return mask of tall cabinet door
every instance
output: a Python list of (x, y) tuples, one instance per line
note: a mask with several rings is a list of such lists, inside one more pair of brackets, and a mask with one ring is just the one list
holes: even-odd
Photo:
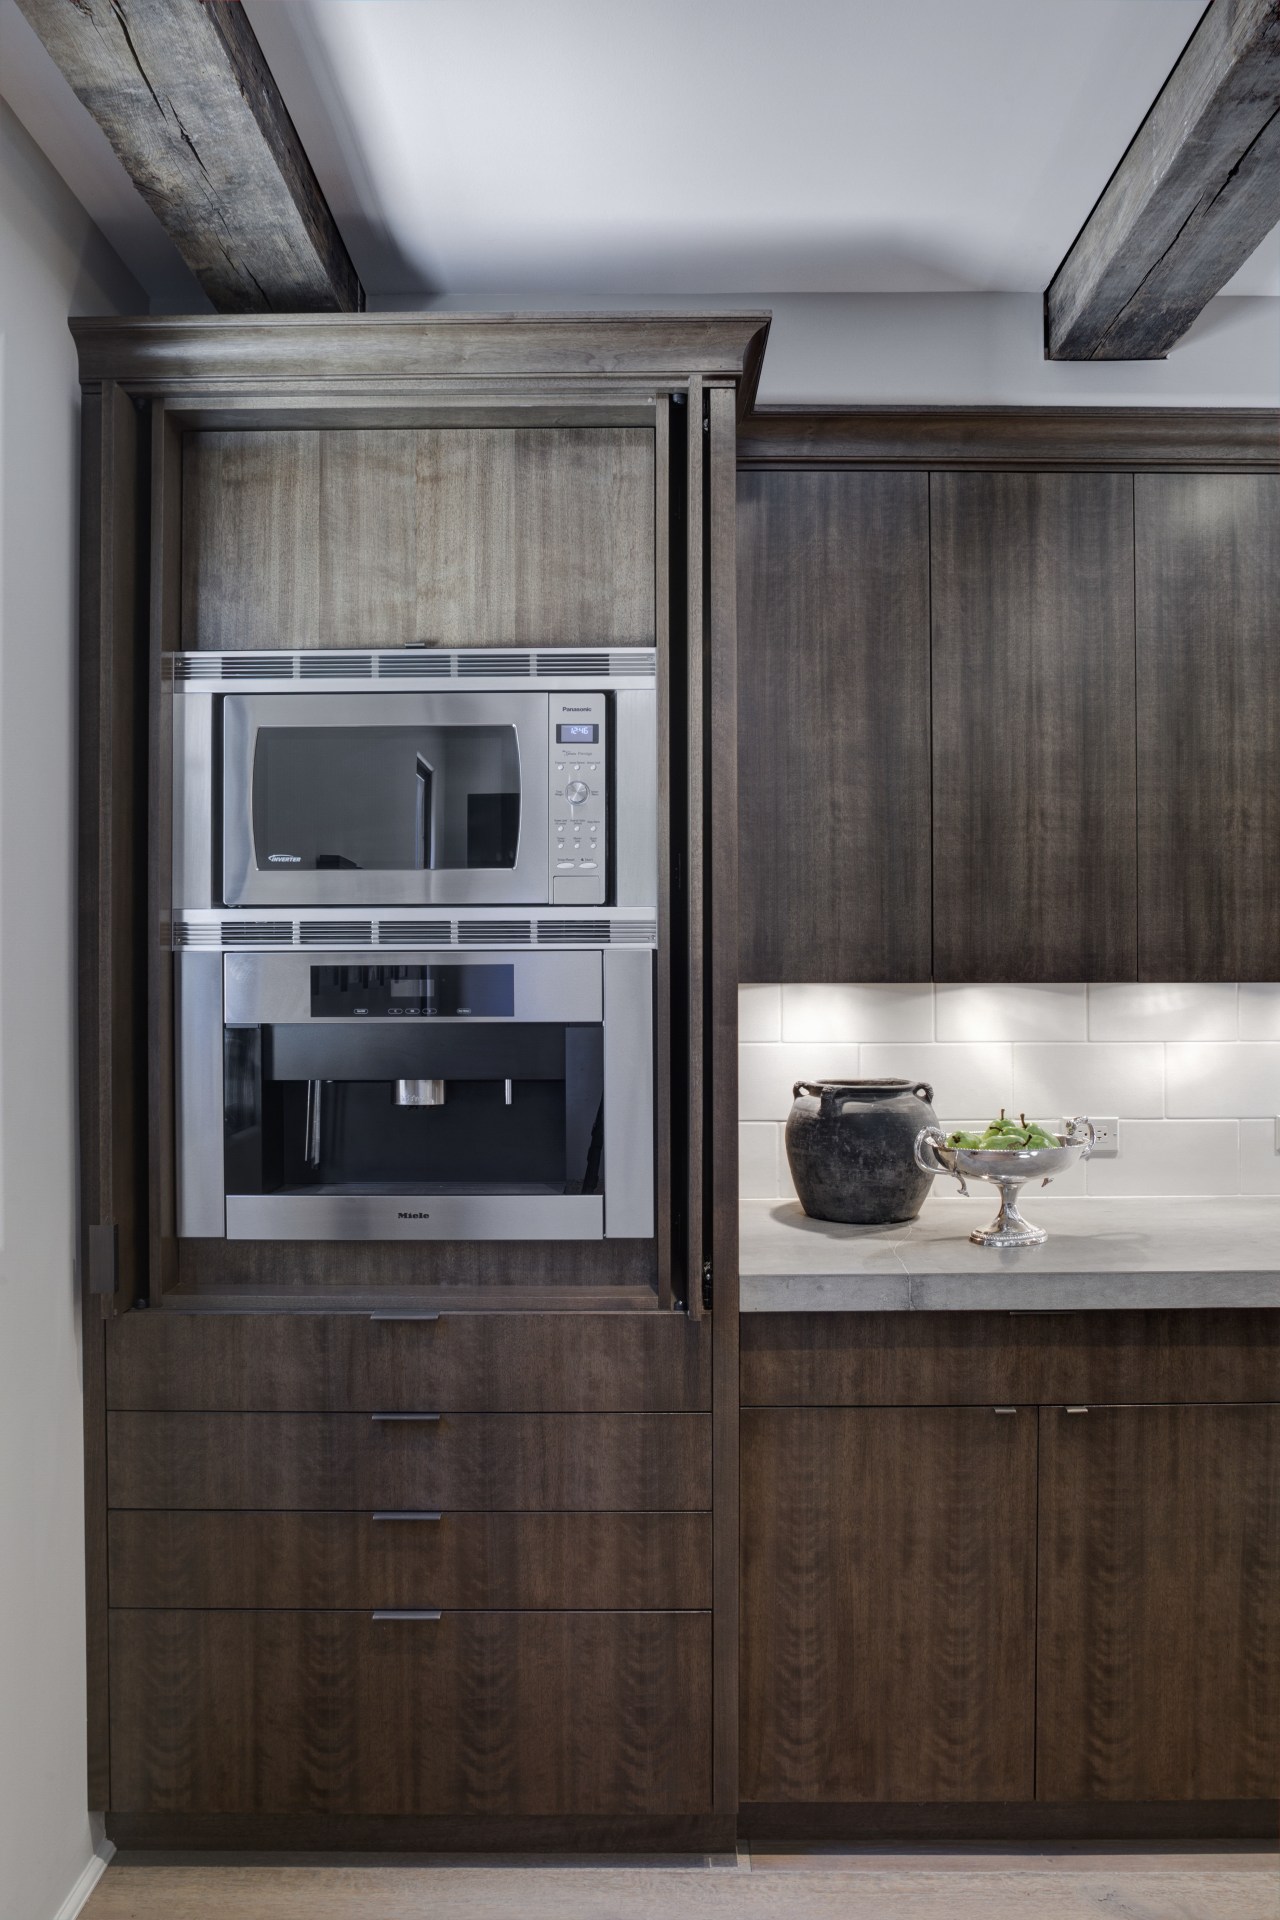
[(1037, 1726), (1037, 1796), (1050, 1801), (1257, 1800), (1280, 1794), (1280, 1407), (1264, 1405), (1041, 1408)]
[(930, 975), (930, 869), (928, 483), (924, 473), (749, 471), (738, 482), (739, 887), (740, 978), (750, 981), (925, 981)]
[(1134, 726), (1135, 710), (1132, 477), (1105, 473), (941, 473), (931, 476), (934, 894), (934, 976), (945, 981), (1133, 979), (1136, 975)]
[(1280, 976), (1280, 700), (1276, 700), (1280, 641), (1280, 475), (1154, 474), (1135, 477), (1137, 615), (1140, 976), (1152, 980), (1273, 980)]
[(1036, 1414), (1027, 1408), (801, 1408), (744, 1409), (741, 1422), (742, 1538), (741, 1795), (749, 1803), (1022, 1801), (1033, 1796)]

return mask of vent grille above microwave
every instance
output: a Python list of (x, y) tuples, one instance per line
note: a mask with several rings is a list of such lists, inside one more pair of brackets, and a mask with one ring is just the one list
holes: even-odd
[(377, 670), (379, 679), (428, 678), (451, 679), (453, 670), (453, 656), (448, 653), (435, 653), (425, 648), (413, 648), (397, 653), (380, 653), (377, 657)]
[(371, 678), (373, 674), (373, 657), (370, 653), (333, 652), (301, 655), (299, 659), (300, 678), (304, 680)]
[(485, 649), (472, 652), (459, 652), (456, 656), (458, 678), (508, 678), (529, 676), (533, 667), (528, 652), (512, 652), (495, 649)]
[(231, 678), (243, 680), (292, 680), (295, 676), (294, 656), (287, 654), (253, 653), (230, 655), (185, 653), (175, 657), (175, 678), (181, 681), (205, 681)]

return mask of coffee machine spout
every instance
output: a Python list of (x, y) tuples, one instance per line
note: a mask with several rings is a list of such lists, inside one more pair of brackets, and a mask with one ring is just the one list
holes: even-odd
[(441, 1079), (397, 1079), (394, 1088), (395, 1105), (409, 1107), (439, 1107), (445, 1104), (445, 1081)]

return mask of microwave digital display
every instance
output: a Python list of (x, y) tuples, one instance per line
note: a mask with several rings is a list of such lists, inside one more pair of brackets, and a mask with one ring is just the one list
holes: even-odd
[(557, 744), (568, 745), (586, 745), (598, 743), (599, 738), (599, 726), (595, 723), (558, 723), (556, 729)]

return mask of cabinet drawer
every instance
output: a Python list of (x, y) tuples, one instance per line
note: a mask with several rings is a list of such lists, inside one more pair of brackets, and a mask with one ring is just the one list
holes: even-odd
[(432, 1517), (339, 1513), (117, 1511), (109, 1517), (110, 1604), (125, 1608), (375, 1608), (660, 1610), (711, 1607), (710, 1517), (695, 1513), (444, 1513)]
[(740, 1387), (743, 1406), (940, 1405), (1242, 1401), (1280, 1401), (1280, 1310), (1236, 1310), (997, 1313), (936, 1312), (744, 1314), (741, 1323)]
[(110, 1616), (112, 1810), (270, 1813), (655, 1815), (703, 1811), (710, 1799), (711, 1622), (709, 1613), (448, 1613), (435, 1620), (374, 1620), (367, 1612), (123, 1611)]
[(107, 1393), (111, 1408), (249, 1411), (316, 1411), (446, 1409), (543, 1412), (700, 1410), (710, 1407), (709, 1334), (704, 1324), (677, 1313), (448, 1313), (433, 1319), (343, 1314), (128, 1314), (108, 1329)]
[(385, 1509), (694, 1511), (710, 1509), (710, 1419), (707, 1415), (575, 1414), (447, 1414), (427, 1418), (332, 1414), (116, 1413), (108, 1415), (108, 1503), (116, 1508), (227, 1508), (351, 1510), (366, 1512)]

